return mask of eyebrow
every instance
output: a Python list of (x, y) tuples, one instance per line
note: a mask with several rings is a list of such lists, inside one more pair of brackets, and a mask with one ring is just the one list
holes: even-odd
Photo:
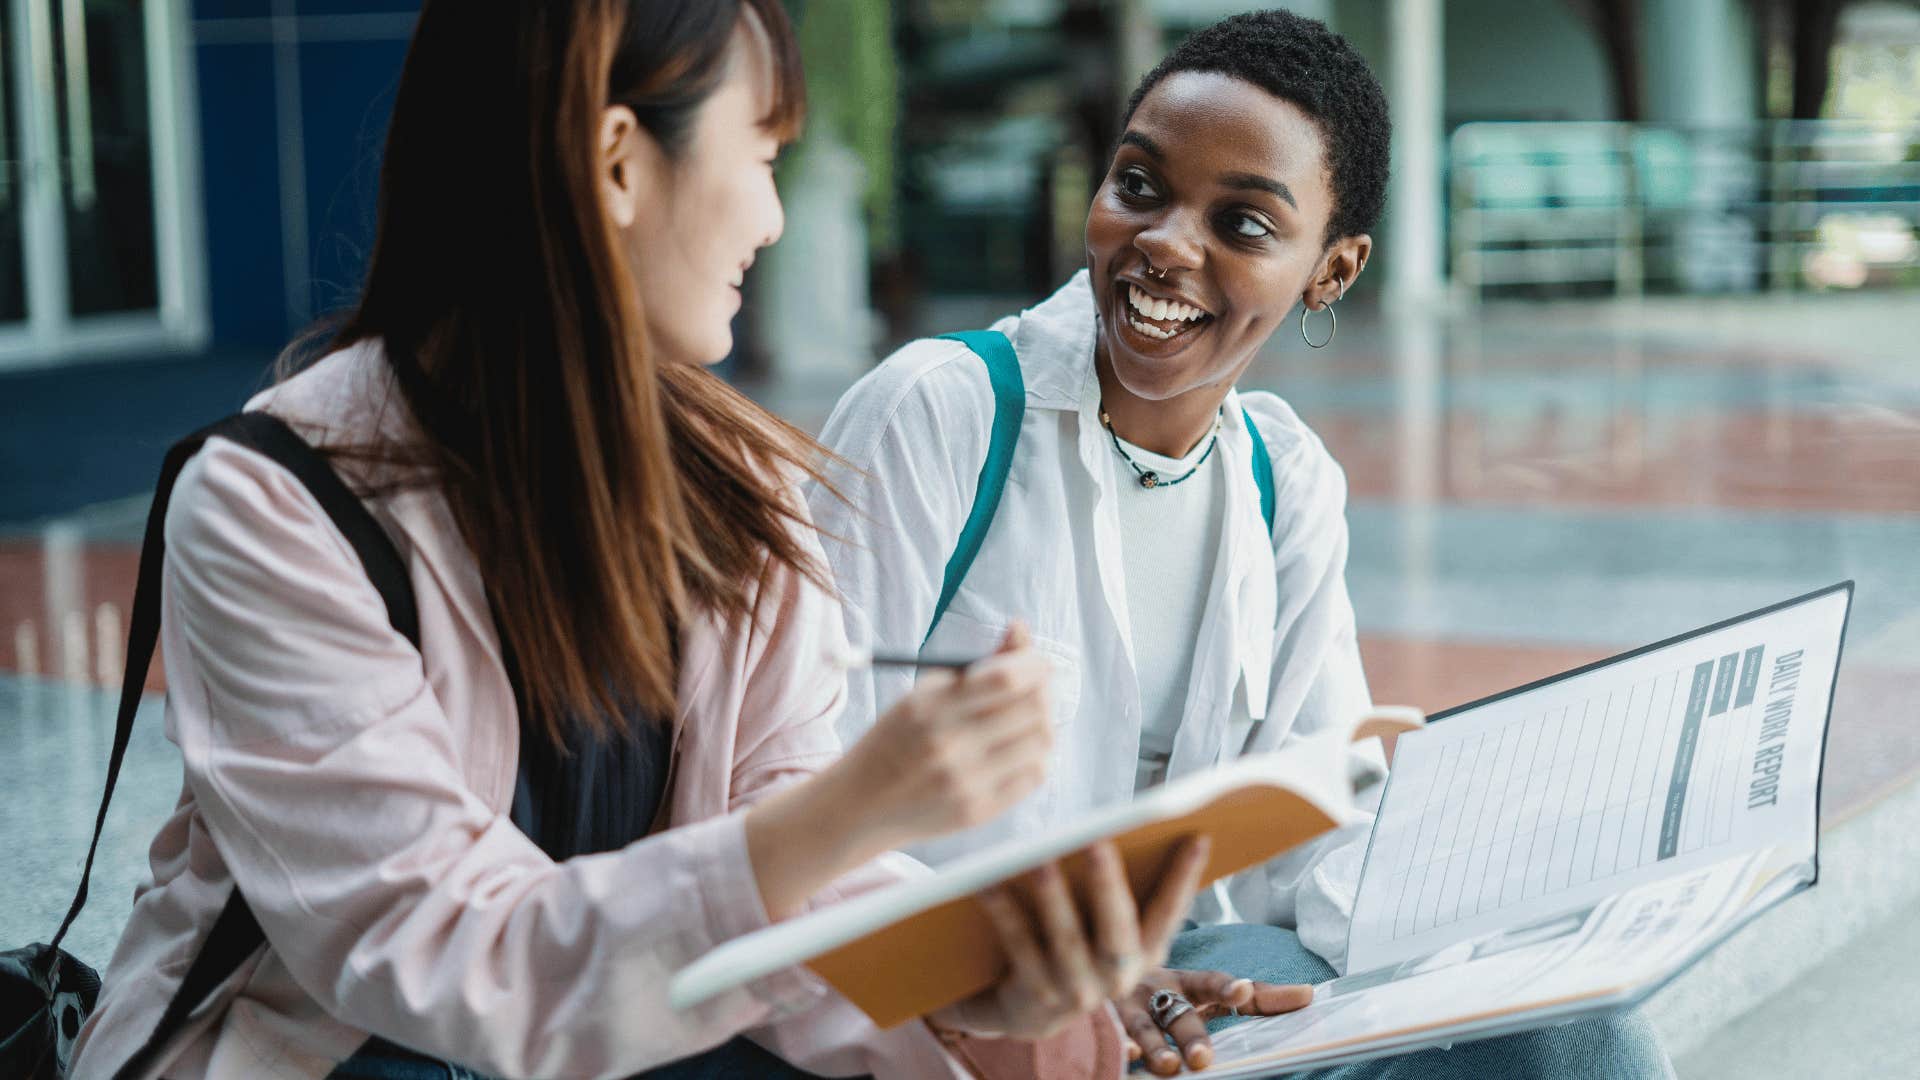
[(1283, 200), (1296, 210), (1299, 209), (1297, 201), (1287, 186), (1280, 181), (1255, 174), (1243, 173), (1231, 173), (1221, 177), (1221, 182), (1227, 187), (1242, 190), (1258, 190), (1267, 192)]
[(1136, 131), (1128, 130), (1121, 135), (1119, 141), (1120, 145), (1134, 145), (1156, 161), (1163, 161), (1165, 157), (1164, 151), (1148, 137)]
[[(1255, 190), (1264, 191), (1281, 199), (1296, 210), (1300, 209), (1298, 203), (1288, 186), (1277, 180), (1251, 173), (1236, 172), (1226, 174), (1220, 178), (1223, 185), (1236, 190)], [(1119, 144), (1135, 146), (1157, 162), (1164, 162), (1166, 155), (1160, 146), (1148, 137), (1136, 131), (1130, 130), (1122, 134), (1119, 140)]]

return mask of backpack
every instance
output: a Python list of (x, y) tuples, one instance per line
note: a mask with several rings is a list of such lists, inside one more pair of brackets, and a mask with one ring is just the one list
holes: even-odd
[[(384, 531), (318, 452), (281, 421), (263, 412), (232, 415), (176, 442), (165, 457), (146, 526), (131, 617), (117, 725), (103, 793), (81, 880), (68, 912), (52, 940), (0, 953), (0, 1076), (25, 1080), (59, 1080), (66, 1075), (74, 1040), (98, 999), (100, 975), (59, 946), (87, 900), (90, 876), (107, 812), (126, 752), (159, 629), (165, 519), (172, 489), (182, 468), (210, 437), (220, 436), (262, 454), (288, 469), (306, 487), (351, 545), (384, 603), (392, 626), (418, 649), (419, 631), (415, 598), (404, 562)], [(237, 888), (228, 900), (153, 1032), (115, 1077), (135, 1077), (148, 1070), (198, 1006), (266, 942), (263, 932)]]
[[(945, 569), (944, 582), (922, 645), (930, 639), (976, 557), (996, 513), (1010, 469), (1024, 415), (1024, 381), (1010, 340), (999, 331), (985, 330), (939, 335), (943, 339), (961, 342), (986, 365), (996, 404), (987, 456), (979, 474), (975, 500)], [(1270, 535), (1275, 524), (1275, 494), (1271, 459), (1263, 439), (1250, 414), (1243, 408), (1243, 418), (1252, 441), (1252, 471), (1259, 491), (1262, 514)]]

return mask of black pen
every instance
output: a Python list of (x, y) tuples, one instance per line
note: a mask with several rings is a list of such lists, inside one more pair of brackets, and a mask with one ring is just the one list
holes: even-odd
[(986, 656), (964, 657), (946, 655), (891, 652), (848, 647), (843, 651), (828, 658), (839, 666), (849, 670), (867, 667), (902, 667), (943, 669), (961, 671), (987, 658)]

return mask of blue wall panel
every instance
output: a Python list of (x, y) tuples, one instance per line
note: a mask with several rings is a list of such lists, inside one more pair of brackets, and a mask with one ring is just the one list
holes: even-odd
[[(274, 12), (272, 0), (197, 0), (193, 12), (208, 41), (196, 48), (200, 97), (209, 291), (215, 345), (276, 348), (300, 330), (288, 312), (284, 259), (280, 154), (292, 126), (277, 114), (273, 29), (265, 22), (226, 23), (222, 20), (258, 20)], [(410, 0), (299, 0), (294, 9), (303, 19), (297, 26), (324, 40), (302, 42), (296, 52), (301, 104), (299, 121), (306, 204), (305, 220), (309, 311), (317, 315), (349, 303), (357, 293), (373, 234), (381, 147), (407, 42), (395, 34), (392, 14), (418, 11)], [(357, 26), (358, 15), (378, 16)]]
[(219, 18), (256, 18), (273, 14), (274, 0), (194, 0), (191, 13), (195, 19)]
[(351, 305), (356, 300), (375, 232), (379, 173), (384, 139), (407, 43), (399, 39), (301, 45), (300, 51), (312, 276), (312, 309), (317, 315)]
[(299, 15), (343, 15), (376, 13), (385, 14), (417, 11), (421, 5), (416, 1), (402, 0), (295, 0), (295, 7)]
[(277, 347), (286, 337), (287, 326), (281, 238), (282, 228), (272, 46), (263, 44), (220, 44), (197, 47), (203, 189), (212, 331), (216, 342)]

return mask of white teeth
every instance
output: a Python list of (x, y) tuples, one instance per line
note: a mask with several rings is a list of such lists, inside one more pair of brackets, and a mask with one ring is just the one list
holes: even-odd
[(1160, 340), (1165, 340), (1173, 336), (1174, 331), (1160, 329), (1137, 319), (1129, 318), (1129, 323), (1139, 332), (1146, 336)]
[(1152, 297), (1136, 286), (1129, 285), (1128, 299), (1133, 309), (1146, 318), (1164, 321), (1168, 320), (1188, 322), (1198, 320), (1206, 314), (1202, 310), (1180, 302), (1163, 300)]

